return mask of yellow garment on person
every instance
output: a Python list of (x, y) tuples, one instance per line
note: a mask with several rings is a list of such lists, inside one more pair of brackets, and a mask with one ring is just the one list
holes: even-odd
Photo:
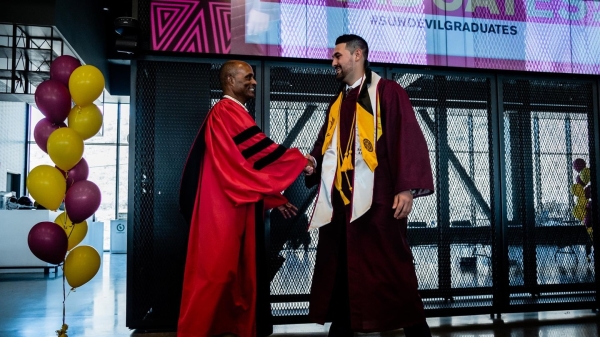
[[(351, 129), (358, 129), (359, 140), (362, 157), (369, 168), (373, 173), (378, 164), (377, 161), (375, 144), (382, 134), (382, 130), (380, 114), (379, 100), (377, 96), (376, 103), (375, 119), (373, 113), (365, 109), (357, 100), (356, 107), (356, 114)], [(352, 144), (356, 131), (353, 131), (349, 138), (345, 153), (341, 153), (340, 134), (338, 131), (337, 148), (337, 167), (335, 181), (335, 186), (338, 190), (345, 204), (349, 204), (350, 200), (345, 196), (342, 190), (342, 174), (355, 168), (351, 161), (352, 155)], [(334, 132), (339, 126), (341, 104), (343, 95), (341, 92), (335, 101), (332, 105), (330, 110), (325, 138), (322, 149), (322, 154), (325, 154), (326, 150), (331, 144)], [(378, 122), (375, 130), (375, 120)], [(347, 183), (351, 187), (353, 184)]]

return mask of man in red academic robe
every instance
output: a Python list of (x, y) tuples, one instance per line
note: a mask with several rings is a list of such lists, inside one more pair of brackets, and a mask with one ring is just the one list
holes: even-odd
[[(257, 283), (255, 226), (261, 224), (263, 210), (276, 207), (287, 217), (295, 215), (295, 209), (281, 194), (307, 166), (312, 165), (297, 149), (288, 149), (275, 143), (264, 135), (257, 126), (244, 105), (246, 101), (254, 97), (256, 83), (252, 69), (247, 63), (239, 61), (228, 61), (221, 67), (220, 78), (224, 96), (210, 111), (192, 147), (183, 173), (180, 197), (181, 210), (190, 225), (190, 229), (178, 328), (178, 337), (206, 337), (218, 335), (249, 337), (271, 333), (271, 326), (257, 333), (256, 315), (270, 315), (268, 302), (263, 302), (257, 312), (257, 292), (266, 285)], [(268, 283), (266, 293), (268, 298)]]
[(396, 82), (381, 78), (367, 67), (368, 46), (365, 40), (355, 35), (344, 35), (337, 38), (332, 64), (336, 71), (336, 78), (342, 83), (339, 92), (329, 107), (325, 121), (311, 154), (317, 164), (315, 171), (306, 177), (307, 186), (320, 185), (315, 210), (310, 223), (311, 228), (319, 228), (318, 248), (311, 292), (309, 317), (319, 324), (332, 320), (329, 336), (353, 337), (353, 332), (384, 331), (403, 328), (406, 336), (431, 336), (425, 317), (423, 304), (418, 292), (418, 285), (411, 252), (407, 239), (407, 217), (412, 208), (413, 198), (433, 193), (433, 181), (427, 145), (406, 93)]

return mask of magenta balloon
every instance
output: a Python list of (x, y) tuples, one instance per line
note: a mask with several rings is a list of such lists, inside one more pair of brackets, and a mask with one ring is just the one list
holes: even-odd
[(59, 81), (64, 85), (68, 87), (69, 78), (74, 70), (81, 65), (80, 61), (73, 57), (69, 55), (62, 55), (57, 58), (51, 63), (50, 70), (50, 78)]
[(61, 127), (66, 127), (66, 123), (54, 123), (46, 118), (42, 118), (36, 125), (34, 129), (34, 139), (36, 143), (43, 151), (47, 153), (47, 142), (48, 138), (52, 132)]
[(64, 259), (68, 246), (68, 239), (65, 231), (54, 222), (44, 221), (45, 222), (40, 222), (33, 226), (29, 232), (28, 239), (28, 244), (31, 251), (37, 258), (48, 263), (55, 264), (60, 264)]
[(61, 123), (68, 117), (71, 107), (71, 99), (69, 91), (66, 86), (59, 81), (50, 79), (43, 82), (36, 88), (35, 95), (35, 100), (37, 107), (47, 119), (54, 123)]
[(87, 180), (89, 173), (89, 168), (88, 164), (83, 157), (77, 164), (66, 173), (67, 189), (68, 189), (76, 182), (84, 180)]
[(574, 160), (572, 164), (573, 168), (576, 172), (580, 172), (582, 169), (586, 167), (586, 163), (584, 159), (580, 158), (578, 158)]
[(78, 223), (84, 221), (95, 213), (99, 207), (101, 202), (101, 193), (97, 185), (90, 181), (86, 180), (82, 180), (74, 183), (68, 190), (65, 196), (65, 209), (69, 218), (71, 219), (73, 223)]

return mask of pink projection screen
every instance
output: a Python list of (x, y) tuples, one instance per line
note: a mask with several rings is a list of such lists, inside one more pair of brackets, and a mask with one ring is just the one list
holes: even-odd
[(374, 62), (404, 64), (587, 74), (600, 74), (600, 0), (566, 0), (244, 0), (152, 0), (151, 5), (152, 50), (174, 52), (269, 56), (295, 58), (330, 59), (335, 40), (339, 35), (351, 33), (366, 38), (370, 48), (369, 61)]

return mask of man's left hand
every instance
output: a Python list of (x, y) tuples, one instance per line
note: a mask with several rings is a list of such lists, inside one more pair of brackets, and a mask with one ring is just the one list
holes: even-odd
[(297, 207), (292, 204), (288, 202), (288, 203), (285, 204), (277, 207), (277, 208), (281, 213), (285, 219), (288, 219), (296, 215), (298, 210)]
[(413, 202), (413, 196), (410, 190), (409, 190), (398, 193), (394, 198), (393, 207), (394, 211), (395, 210), (394, 214), (394, 218), (399, 219), (406, 218), (412, 210)]

